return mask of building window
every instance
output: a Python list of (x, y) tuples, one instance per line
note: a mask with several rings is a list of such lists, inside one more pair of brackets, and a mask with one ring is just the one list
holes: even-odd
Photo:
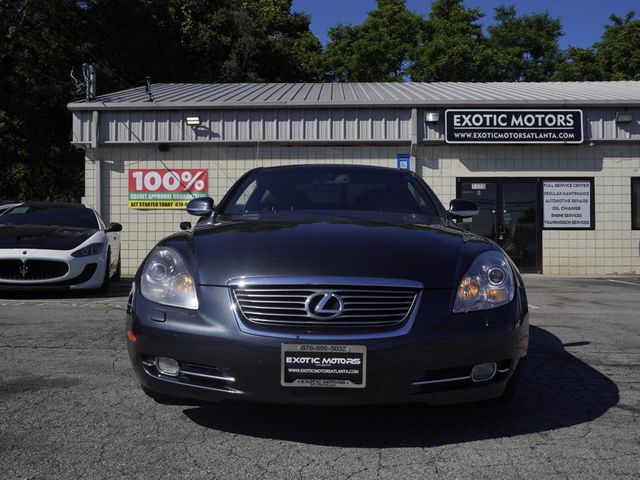
[(640, 177), (632, 177), (631, 180), (631, 197), (632, 206), (631, 210), (632, 214), (632, 230), (640, 230)]

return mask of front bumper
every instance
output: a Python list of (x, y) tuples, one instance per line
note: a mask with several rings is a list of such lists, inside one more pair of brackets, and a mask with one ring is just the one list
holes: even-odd
[(69, 250), (38, 250), (28, 249), (26, 254), (24, 249), (1, 249), (0, 254), (0, 260), (21, 261), (26, 260), (27, 264), (32, 261), (46, 261), (61, 262), (67, 264), (67, 270), (65, 274), (54, 278), (24, 280), (19, 278), (0, 278), (0, 290), (40, 290), (63, 289), (89, 289), (98, 288), (102, 285), (105, 274), (106, 264), (106, 258), (102, 255), (98, 255), (83, 257), (72, 257)]
[[(525, 356), (528, 332), (528, 315), (525, 296), (517, 293), (513, 302), (496, 310), (459, 315), (450, 314), (450, 308), (455, 290), (424, 290), (410, 330), (401, 336), (390, 331), (388, 336), (362, 334), (291, 335), (259, 335), (243, 332), (238, 325), (239, 320), (230, 309), (228, 288), (224, 287), (199, 287), (200, 310), (193, 311), (157, 305), (133, 291), (127, 315), (127, 326), (137, 338), (135, 343), (128, 342), (129, 354), (135, 371), (142, 386), (156, 394), (202, 401), (237, 400), (290, 404), (340, 405), (422, 402), (436, 405), (482, 400), (500, 396)], [(281, 347), (283, 343), (361, 345), (367, 348), (366, 388), (360, 389), (306, 387), (302, 388), (283, 387), (280, 382), (281, 370)], [(465, 378), (474, 364), (496, 362), (500, 371), (490, 380), (477, 383)], [(158, 372), (153, 363), (154, 357), (169, 357), (177, 360), (185, 373), (177, 377), (169, 377)]]

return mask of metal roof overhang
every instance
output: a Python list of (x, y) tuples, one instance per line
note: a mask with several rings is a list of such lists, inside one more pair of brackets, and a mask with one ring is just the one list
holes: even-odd
[(296, 102), (262, 102), (258, 101), (238, 102), (73, 102), (68, 104), (67, 108), (72, 111), (130, 111), (163, 110), (200, 110), (223, 109), (227, 110), (240, 109), (301, 109), (334, 108), (427, 108), (439, 109), (464, 107), (468, 108), (517, 107), (532, 107), (547, 108), (570, 107), (574, 108), (587, 107), (618, 107), (623, 108), (640, 107), (640, 100), (603, 99), (593, 100), (530, 100), (518, 99), (516, 100), (502, 100), (480, 101), (468, 100), (426, 101), (398, 101), (394, 102), (384, 101), (352, 102), (338, 101)]

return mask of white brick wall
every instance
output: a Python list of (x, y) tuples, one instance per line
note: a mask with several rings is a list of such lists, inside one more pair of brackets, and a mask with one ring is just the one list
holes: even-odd
[[(599, 275), (640, 273), (640, 231), (631, 231), (631, 205), (630, 176), (640, 176), (640, 146), (631, 144), (599, 143), (592, 146), (585, 145), (577, 146), (485, 146), (479, 145), (457, 146), (424, 146), (419, 148), (418, 172), (433, 188), (445, 205), (456, 195), (456, 177), (595, 177), (595, 230), (587, 231), (553, 230), (543, 230), (543, 273), (555, 275)], [(539, 208), (538, 215), (543, 215)]]
[[(592, 231), (543, 231), (543, 270), (545, 274), (572, 275), (595, 275), (619, 273), (640, 273), (640, 231), (631, 231), (630, 176), (640, 176), (640, 145), (602, 143), (591, 146), (419, 146), (416, 171), (425, 178), (446, 205), (456, 195), (456, 177), (565, 177), (595, 177), (595, 193), (596, 229)], [(207, 168), (209, 172), (209, 194), (218, 201), (236, 179), (252, 167), (306, 163), (348, 163), (396, 167), (396, 153), (408, 153), (408, 146), (261, 146), (205, 146), (171, 147), (170, 152), (159, 152), (155, 146), (111, 146), (91, 152), (102, 160), (103, 216), (107, 222), (116, 221), (123, 224), (122, 241), (123, 274), (131, 275), (149, 250), (163, 237), (178, 230), (179, 222), (194, 219), (182, 211), (160, 210), (130, 210), (127, 205), (127, 178), (129, 168), (164, 168), (162, 161), (168, 168)], [(90, 200), (95, 194), (95, 163), (86, 160), (85, 196)]]

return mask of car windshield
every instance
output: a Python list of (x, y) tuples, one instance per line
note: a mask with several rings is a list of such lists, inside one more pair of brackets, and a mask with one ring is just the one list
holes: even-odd
[(263, 170), (247, 178), (237, 189), (224, 208), (223, 215), (252, 215), (264, 213), (309, 212), (367, 212), (371, 213), (380, 212), (404, 215), (438, 217), (438, 211), (426, 190), (411, 174), (380, 170), (339, 168), (332, 170), (325, 168), (305, 168), (301, 169), (285, 169)]
[(3, 213), (0, 217), (0, 225), (26, 225), (49, 226), (58, 226), (72, 228), (95, 229), (99, 229), (96, 217), (92, 210), (83, 206), (74, 207), (58, 206), (30, 205), (20, 205), (12, 208)]

